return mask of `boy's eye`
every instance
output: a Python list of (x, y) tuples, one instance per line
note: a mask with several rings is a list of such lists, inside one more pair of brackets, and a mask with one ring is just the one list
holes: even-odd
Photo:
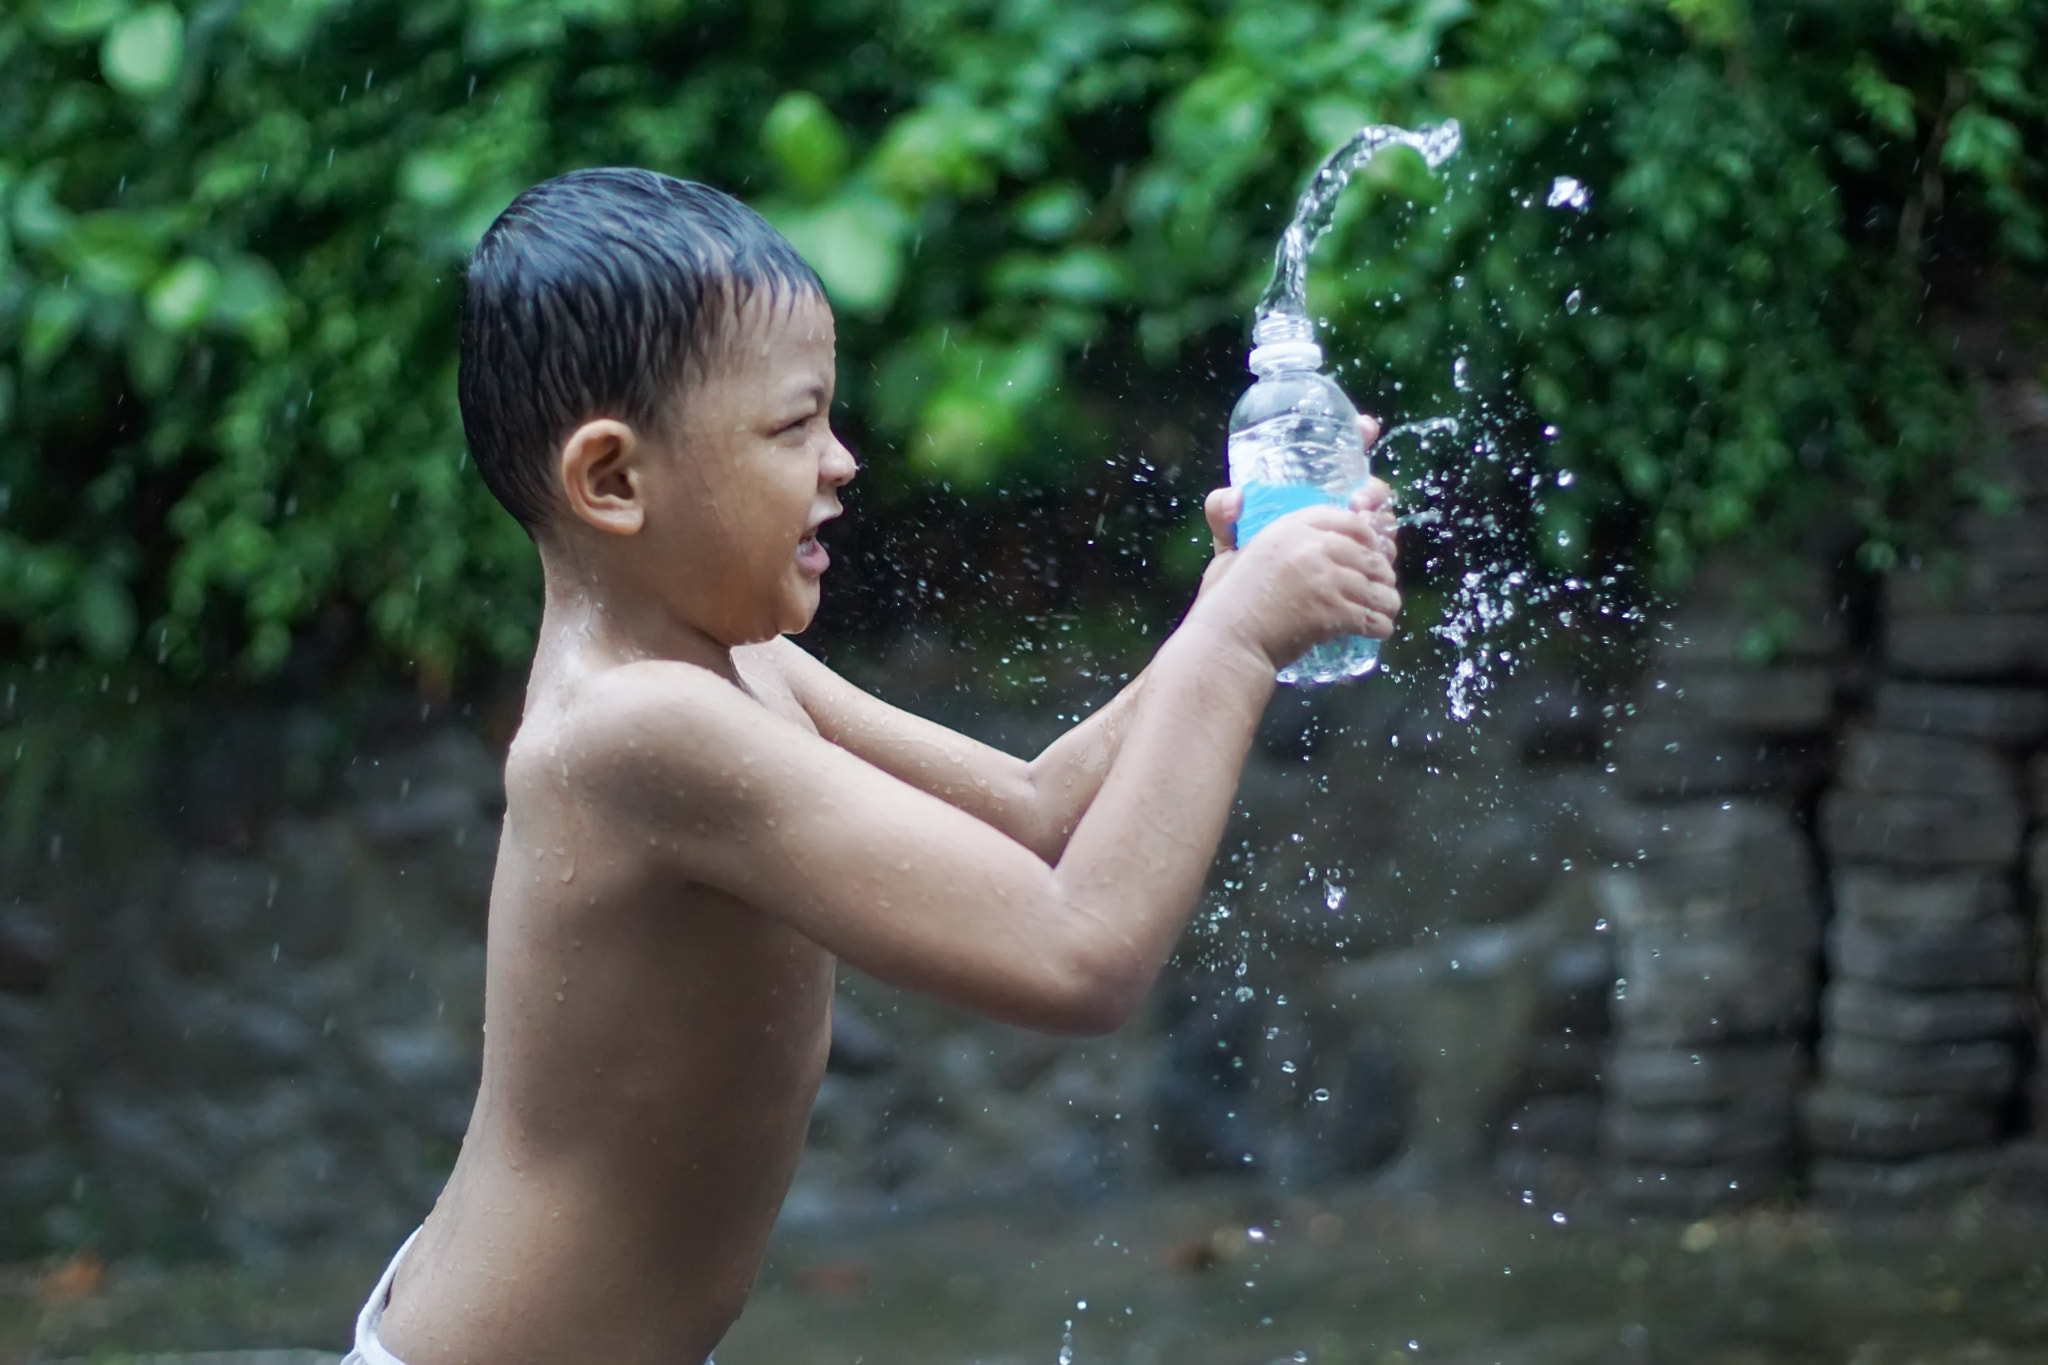
[(776, 435), (790, 434), (804, 429), (812, 419), (815, 414), (808, 414), (787, 423), (776, 431)]

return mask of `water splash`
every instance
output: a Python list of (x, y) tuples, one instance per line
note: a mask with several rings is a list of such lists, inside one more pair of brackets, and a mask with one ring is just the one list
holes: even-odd
[(1308, 257), (1316, 242), (1329, 231), (1338, 199), (1354, 173), (1385, 148), (1398, 145), (1414, 148), (1432, 169), (1439, 168), (1461, 147), (1461, 127), (1455, 119), (1414, 131), (1390, 125), (1370, 125), (1362, 128), (1326, 158), (1312, 175), (1277, 246), (1273, 276), (1254, 313), (1253, 343), (1314, 338), (1314, 325), (1307, 312), (1305, 280)]

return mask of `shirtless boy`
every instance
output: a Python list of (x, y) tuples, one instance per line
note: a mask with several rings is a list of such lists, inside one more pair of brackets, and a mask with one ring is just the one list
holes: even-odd
[(540, 547), (545, 606), (521, 727), (506, 759), (507, 812), (491, 897), (483, 1078), (466, 1142), (441, 1199), (364, 1308), (353, 1358), (375, 1365), (660, 1365), (704, 1361), (741, 1310), (799, 1154), (826, 1057), (836, 963), (1023, 1026), (1079, 1035), (1114, 1030), (1140, 1002), (1198, 897), (1276, 669), (1322, 639), (1390, 633), (1398, 606), (1383, 485), (1346, 508), (1309, 509), (1233, 553), (1231, 495), (1209, 499), (1219, 549), (1188, 616), (1121, 696), (1027, 763), (867, 697), (785, 638), (811, 623), (829, 560), (818, 540), (857, 464), (828, 425), (835, 377), (834, 322), (815, 275), (769, 225), (722, 193), (637, 170), (598, 170), (564, 176), (521, 195), (483, 238), (467, 279), (459, 387), (466, 432), (482, 476)]

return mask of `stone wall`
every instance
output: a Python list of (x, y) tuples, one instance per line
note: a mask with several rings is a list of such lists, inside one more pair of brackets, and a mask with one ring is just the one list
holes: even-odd
[(343, 763), (313, 799), (293, 804), (279, 795), (280, 752), (292, 749), (296, 718), (277, 715), (210, 738), (175, 766), (164, 809), (10, 869), (0, 907), (0, 1204), (7, 1212), (0, 1254), (79, 1246), (176, 1254), (223, 1249), (251, 1262), (312, 1248), (372, 1250), (403, 1234), (433, 1195), (466, 1125), (476, 1080), (482, 980), (481, 927), (501, 803), (497, 759), (467, 730), (445, 726)]
[[(2040, 1187), (2046, 1149), (2023, 1140), (2043, 1114), (2037, 991), (2048, 799), (2048, 399), (2038, 378), (1993, 354), (1986, 368), (2000, 476), (2017, 505), (1960, 517), (1937, 555), (1887, 578), (1863, 614), (1850, 587), (1824, 570), (1772, 584), (1740, 573), (1708, 578), (1655, 648), (1614, 747), (1617, 786), (1629, 802), (1608, 814), (1606, 851), (1625, 865), (1601, 883), (1621, 944), (1614, 1052), (1606, 1072), (1605, 1150), (1611, 1191), (1628, 1202), (1688, 1210), (1741, 1201), (1800, 1181), (1821, 1197), (1857, 1202), (1939, 1197), (1985, 1183)], [(1763, 602), (1792, 628), (1769, 666), (1745, 664), (1738, 635)]]

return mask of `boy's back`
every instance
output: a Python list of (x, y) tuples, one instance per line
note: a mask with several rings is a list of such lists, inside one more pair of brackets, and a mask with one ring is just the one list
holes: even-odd
[(1008, 1021), (1071, 1033), (1114, 1029), (1142, 997), (1198, 895), (1276, 666), (1314, 642), (1352, 633), (1388, 634), (1396, 610), (1385, 510), (1300, 512), (1241, 555), (1228, 549), (1231, 499), (1211, 496), (1219, 553), (1188, 619), (1123, 695), (1027, 763), (863, 695), (782, 637), (809, 625), (829, 558), (817, 540), (856, 466), (828, 425), (836, 363), (831, 315), (807, 267), (755, 217), (717, 193), (637, 172), (590, 172), (540, 187), (517, 200), (480, 246), (466, 294), (462, 403), (479, 470), (540, 545), (547, 596), (522, 725), (507, 761), (507, 816), (492, 893), (483, 1082), (460, 1160), (436, 1209), (364, 1310), (356, 1346), (368, 1363), (677, 1362), (704, 1359), (741, 1308), (799, 1153), (828, 1047), (834, 960)]
[[(604, 681), (535, 678), (526, 721), (507, 761), (507, 822), (493, 889), (484, 1080), (457, 1172), (397, 1277), (383, 1331), (387, 1346), (411, 1365), (448, 1361), (697, 1360), (707, 1355), (740, 1309), (800, 1151), (828, 1047), (834, 965), (830, 955), (782, 923), (680, 873), (671, 840), (603, 802), (604, 774), (587, 773)], [(787, 688), (760, 658), (741, 663), (767, 725), (810, 727)], [(692, 691), (731, 685), (689, 665), (634, 664), (678, 675), (651, 680), (688, 706)]]

